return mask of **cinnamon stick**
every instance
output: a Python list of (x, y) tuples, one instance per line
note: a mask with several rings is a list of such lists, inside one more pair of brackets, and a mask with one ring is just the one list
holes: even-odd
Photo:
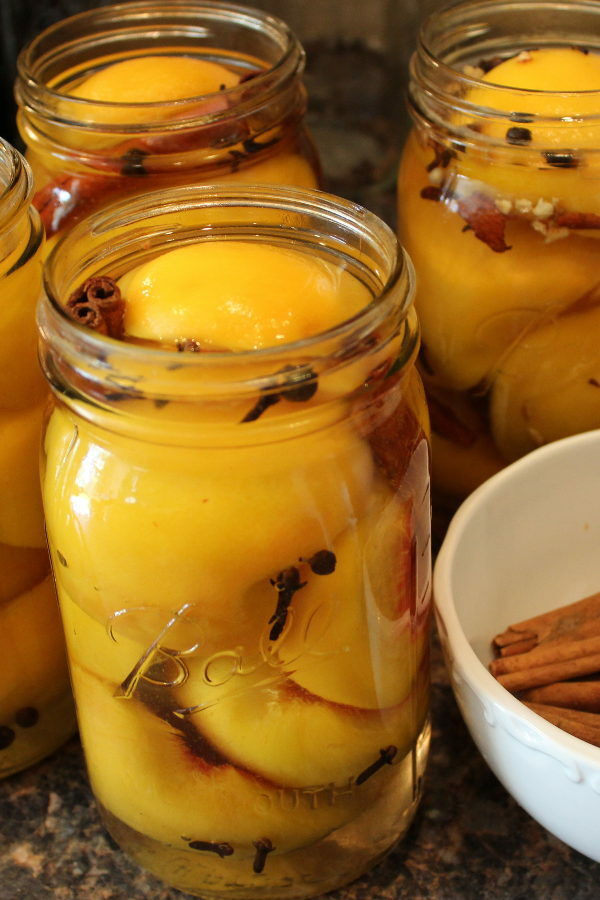
[(458, 212), (473, 232), (475, 236), (486, 244), (495, 252), (504, 252), (512, 248), (505, 241), (505, 232), (507, 217), (498, 209), (492, 196), (482, 192), (474, 192), (468, 196), (457, 199)]
[(430, 394), (428, 398), (431, 426), (432, 430), (441, 437), (462, 448), (469, 448), (477, 441), (477, 434), (470, 426), (463, 422), (451, 407)]
[(493, 643), (496, 648), (502, 649), (520, 642), (527, 642), (534, 641), (536, 644), (538, 639), (536, 631), (526, 631), (528, 630), (519, 631), (516, 626), (511, 626), (506, 631), (494, 637)]
[(81, 175), (62, 175), (45, 185), (35, 193), (32, 202), (40, 215), (47, 237), (51, 237), (64, 227), (73, 224), (94, 209), (100, 199), (110, 199), (111, 195), (123, 191), (123, 180), (105, 175)]
[(552, 683), (558, 681), (580, 677), (600, 671), (600, 652), (591, 655), (577, 658), (570, 658), (557, 662), (553, 662), (546, 665), (537, 665), (530, 668), (526, 668), (496, 676), (498, 681), (509, 691), (516, 692)]
[[(108, 201), (113, 193), (126, 194), (139, 191), (139, 176), (161, 175), (172, 171), (172, 163), (162, 161), (161, 155), (175, 155), (194, 150), (211, 147), (224, 149), (241, 144), (245, 147), (241, 157), (247, 156), (244, 140), (250, 136), (248, 123), (236, 115), (233, 109), (230, 116), (223, 115), (230, 107), (230, 100), (220, 93), (199, 103), (196, 111), (198, 126), (192, 129), (169, 131), (152, 135), (130, 137), (111, 148), (104, 158), (98, 155), (85, 158), (84, 162), (95, 171), (73, 175), (63, 174), (52, 180), (35, 193), (32, 202), (40, 214), (48, 237), (81, 219), (102, 202)], [(191, 113), (186, 106), (186, 115)], [(216, 121), (209, 118), (216, 115)]]
[(524, 701), (596, 713), (600, 713), (600, 681), (571, 681), (567, 682), (557, 682), (524, 691), (518, 698)]
[(600, 228), (600, 215), (593, 213), (569, 212), (563, 212), (554, 216), (554, 223), (559, 227), (566, 227), (570, 229), (596, 229)]
[(589, 638), (556, 640), (541, 644), (525, 653), (502, 657), (493, 661), (490, 665), (490, 671), (496, 676), (564, 662), (570, 660), (578, 659), (595, 654), (600, 656), (600, 636), (594, 636)]
[(501, 656), (506, 657), (526, 653), (533, 649), (537, 646), (537, 640), (536, 635), (522, 639), (516, 639), (512, 642), (508, 643), (501, 648)]
[(600, 714), (569, 710), (559, 707), (535, 703), (525, 702), (526, 706), (548, 721), (570, 734), (593, 745), (600, 747)]
[(489, 666), (490, 671), (505, 688), (518, 696), (525, 705), (564, 731), (592, 744), (600, 747), (600, 680), (589, 680), (587, 676), (600, 676), (600, 592), (575, 602), (509, 626), (505, 631), (495, 636), (492, 642), (498, 656)]
[[(561, 641), (567, 637), (571, 639), (581, 639), (596, 635), (600, 636), (600, 592), (571, 604), (511, 625), (503, 632), (494, 637), (493, 644), (502, 657), (521, 652), (526, 652), (539, 644)], [(521, 642), (526, 642), (528, 646), (522, 650), (514, 648)]]
[(97, 276), (88, 279), (69, 297), (65, 305), (65, 310), (72, 319), (85, 326), (111, 337), (120, 338), (122, 335), (125, 304), (118, 286), (114, 279), (106, 276)]

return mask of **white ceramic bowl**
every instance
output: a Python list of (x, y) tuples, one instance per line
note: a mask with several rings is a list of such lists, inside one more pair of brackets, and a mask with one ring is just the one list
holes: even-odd
[(472, 737), (491, 769), (520, 805), (551, 833), (592, 859), (600, 862), (600, 749), (567, 734), (535, 714), (504, 689), (486, 669), (492, 655), (490, 639), (513, 623), (600, 591), (600, 429), (549, 444), (507, 467), (471, 494), (454, 516), (436, 562), (433, 581), (437, 624), (454, 693)]

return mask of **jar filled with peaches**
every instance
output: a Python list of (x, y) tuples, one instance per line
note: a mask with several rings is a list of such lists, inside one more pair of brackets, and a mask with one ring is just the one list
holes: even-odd
[(600, 427), (600, 89), (600, 2), (567, 3), (538, 0), (463, 3), (432, 15), (424, 24), (411, 66), (410, 105), (413, 123), (399, 172), (399, 232), (414, 261), (418, 280), (417, 306), (423, 337), (420, 364), (429, 399), (432, 424), (433, 478), (439, 495), (451, 505), (500, 468), (537, 447), (568, 435)]
[(74, 732), (75, 724), (61, 624), (46, 546), (39, 479), (39, 461), (41, 434), (47, 391), (38, 363), (35, 308), (41, 290), (43, 233), (38, 215), (30, 205), (33, 179), (26, 162), (14, 148), (0, 140), (0, 277), (2, 285), (2, 303), (0, 307), (0, 659), (0, 777), (16, 772), (48, 755)]
[(137, 0), (86, 11), (54, 24), (33, 39), (19, 54), (16, 94), (19, 107), (18, 124), (35, 177), (36, 193), (33, 199), (50, 238), (103, 205), (125, 196), (192, 182), (241, 182), (285, 184), (313, 188), (319, 183), (319, 168), (313, 145), (304, 125), (306, 95), (303, 82), (304, 50), (284, 22), (259, 10), (227, 3), (193, 0), (175, 4), (153, 0)]
[(430, 532), (428, 419), (422, 387), (415, 365), (419, 333), (412, 303), (413, 271), (390, 230), (365, 210), (321, 193), (256, 186), (248, 188), (192, 186), (119, 203), (75, 227), (54, 249), (48, 261), (48, 299), (40, 308), (43, 366), (55, 397), (44, 443), (43, 491), (49, 541), (65, 627), (79, 722), (91, 783), (105, 823), (118, 843), (140, 863), (179, 889), (206, 897), (310, 897), (357, 878), (405, 834), (419, 802), (428, 747)]

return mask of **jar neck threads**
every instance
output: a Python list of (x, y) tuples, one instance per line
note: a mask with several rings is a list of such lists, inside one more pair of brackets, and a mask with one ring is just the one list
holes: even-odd
[[(570, 133), (576, 131), (579, 139), (583, 127), (600, 128), (600, 91), (544, 91), (504, 86), (493, 82), (493, 68), (504, 60), (534, 50), (561, 47), (578, 48), (585, 52), (600, 52), (600, 4), (594, 0), (579, 0), (566, 4), (560, 0), (504, 0), (471, 0), (430, 15), (422, 25), (417, 48), (411, 59), (409, 97), (411, 113), (417, 123), (432, 123), (462, 150), (471, 145), (480, 149), (497, 146), (501, 142), (489, 133), (525, 123), (533, 133), (538, 125), (545, 135), (552, 135), (551, 142), (569, 146)], [(560, 100), (567, 101), (570, 96), (578, 114), (571, 121), (560, 109)], [(557, 99), (557, 113), (539, 112), (540, 96), (547, 98), (546, 110), (552, 106), (552, 97)], [(530, 147), (513, 145), (510, 152), (526, 156)]]
[[(70, 163), (111, 172), (111, 164), (122, 158), (121, 145), (126, 137), (147, 143), (147, 153), (161, 159), (161, 169), (185, 166), (190, 160), (197, 166), (199, 153), (206, 165), (219, 160), (230, 147), (274, 129), (285, 129), (301, 120), (307, 103), (301, 79), (304, 68), (304, 50), (284, 22), (262, 12), (235, 5), (192, 1), (176, 5), (144, 0), (86, 11), (53, 25), (30, 42), (19, 55), (16, 95), (19, 106), (19, 129), (28, 147), (48, 152)], [(218, 63), (240, 74), (240, 84), (215, 94), (158, 103), (108, 103), (69, 96), (69, 88), (96, 70), (100, 61), (115, 62), (150, 54), (183, 54)], [(111, 147), (119, 147), (114, 157)]]
[[(412, 304), (414, 279), (411, 263), (399, 248), (393, 232), (375, 216), (344, 200), (301, 190), (252, 186), (252, 190), (194, 185), (165, 192), (156, 192), (113, 206), (74, 227), (55, 247), (46, 264), (47, 299), (42, 302), (39, 315), (44, 345), (43, 364), (51, 384), (69, 400), (69, 385), (76, 384), (76, 402), (101, 404), (105, 411), (142, 416), (168, 398), (175, 401), (163, 418), (181, 413), (183, 421), (198, 403), (214, 409), (225, 404), (253, 403), (257, 395), (289, 390), (287, 372), (320, 385), (315, 403), (337, 400), (349, 389), (364, 390), (368, 374), (387, 360), (395, 372), (412, 363), (418, 348), (418, 329)], [(262, 241), (320, 256), (346, 269), (366, 286), (374, 300), (356, 315), (325, 332), (277, 347), (237, 352), (185, 353), (108, 338), (74, 323), (64, 314), (64, 301), (86, 278), (103, 274), (119, 279), (125, 272), (165, 251), (205, 240)], [(290, 406), (290, 417), (298, 419), (298, 405)], [(236, 409), (232, 427), (241, 421)]]

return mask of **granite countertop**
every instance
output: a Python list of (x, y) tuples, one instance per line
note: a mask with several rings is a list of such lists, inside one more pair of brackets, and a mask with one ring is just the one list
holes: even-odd
[[(407, 898), (435, 898), (439, 900), (506, 898), (513, 900), (585, 900), (598, 897), (599, 866), (553, 837), (518, 807), (490, 771), (470, 739), (453, 698), (436, 645), (433, 670), (433, 741), (423, 804), (405, 841), (371, 872), (344, 889), (328, 894), (329, 900), (403, 900)], [(51, 758), (26, 772), (0, 782), (0, 900), (187, 900), (189, 895), (167, 888), (124, 857), (101, 826), (86, 779), (79, 742), (75, 738)]]

